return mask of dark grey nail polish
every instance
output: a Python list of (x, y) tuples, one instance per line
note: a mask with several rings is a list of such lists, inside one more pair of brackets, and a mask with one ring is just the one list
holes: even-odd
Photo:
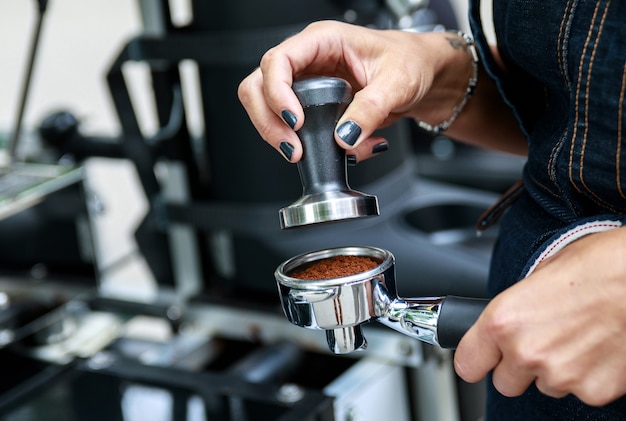
[(297, 117), (291, 111), (287, 110), (282, 110), (281, 115), (284, 121), (293, 129), (295, 126), (297, 122)]
[(361, 129), (359, 125), (355, 122), (350, 120), (345, 122), (338, 127), (336, 131), (339, 138), (347, 144), (351, 146), (355, 144), (359, 137), (361, 133)]
[(357, 157), (354, 155), (347, 155), (346, 157), (346, 161), (348, 166), (356, 166), (357, 164)]
[(284, 156), (290, 161), (294, 150), (294, 146), (287, 142), (284, 141), (279, 144), (279, 147)]
[(379, 143), (372, 148), (372, 153), (374, 154), (383, 152), (388, 150), (389, 146), (388, 143)]

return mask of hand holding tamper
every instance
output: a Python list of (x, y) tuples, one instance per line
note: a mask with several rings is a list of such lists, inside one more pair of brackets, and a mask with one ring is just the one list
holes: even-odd
[(304, 192), (300, 199), (279, 211), (281, 228), (285, 229), (313, 224), (330, 222), (378, 215), (379, 211), (377, 198), (351, 189), (348, 184), (347, 177), (346, 151), (337, 144), (334, 138), (334, 127), (352, 99), (352, 88), (345, 80), (333, 77), (309, 77), (294, 82), (293, 89), (303, 108), (305, 116), (302, 128), (297, 133), (303, 145), (303, 156), (297, 165)]

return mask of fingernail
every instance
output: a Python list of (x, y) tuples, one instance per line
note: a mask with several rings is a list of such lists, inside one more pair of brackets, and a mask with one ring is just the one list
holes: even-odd
[(287, 142), (284, 141), (279, 144), (279, 148), (285, 157), (289, 162), (291, 162), (291, 158), (294, 150), (294, 146)]
[(293, 129), (295, 126), (297, 122), (297, 117), (291, 111), (287, 110), (282, 110), (281, 115), (284, 121)]
[(388, 150), (389, 147), (388, 143), (384, 142), (376, 145), (372, 148), (372, 153), (374, 154), (383, 152)]
[(354, 155), (347, 155), (346, 157), (346, 161), (348, 166), (356, 166), (357, 164), (357, 157)]
[(339, 138), (347, 144), (351, 146), (355, 144), (359, 137), (361, 133), (361, 129), (359, 125), (355, 122), (350, 120), (343, 123), (337, 128), (336, 132)]

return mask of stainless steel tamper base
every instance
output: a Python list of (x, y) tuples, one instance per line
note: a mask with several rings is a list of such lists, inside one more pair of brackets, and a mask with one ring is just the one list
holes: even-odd
[(379, 209), (377, 197), (352, 190), (343, 190), (339, 191), (330, 191), (303, 196), (295, 202), (279, 211), (281, 229), (285, 229), (302, 226), (321, 223), (374, 216), (379, 215)]
[(292, 87), (302, 106), (305, 117), (302, 127), (296, 132), (302, 144), (303, 154), (297, 165), (303, 189), (301, 197), (297, 201), (279, 211), (281, 229), (378, 215), (379, 211), (376, 197), (352, 190), (348, 184), (346, 151), (335, 140), (334, 131), (338, 121), (348, 106), (353, 97), (351, 85), (344, 79), (329, 77), (312, 77), (303, 78), (294, 82)]

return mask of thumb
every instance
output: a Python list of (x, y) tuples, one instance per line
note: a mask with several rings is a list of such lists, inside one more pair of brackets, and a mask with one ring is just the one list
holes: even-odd
[(389, 90), (382, 89), (378, 84), (372, 83), (356, 93), (352, 101), (343, 114), (337, 124), (335, 133), (337, 141), (345, 148), (351, 149), (372, 135), (374, 131), (381, 127), (385, 123), (392, 111), (397, 106), (396, 101), (388, 94)]
[(471, 383), (477, 382), (481, 380), (495, 367), (496, 367), (502, 358), (502, 354), (498, 345), (487, 332), (486, 325), (486, 318), (481, 315), (475, 324), (468, 331), (461, 340), (455, 352), (454, 359), (454, 365), (456, 373), (464, 380)]

